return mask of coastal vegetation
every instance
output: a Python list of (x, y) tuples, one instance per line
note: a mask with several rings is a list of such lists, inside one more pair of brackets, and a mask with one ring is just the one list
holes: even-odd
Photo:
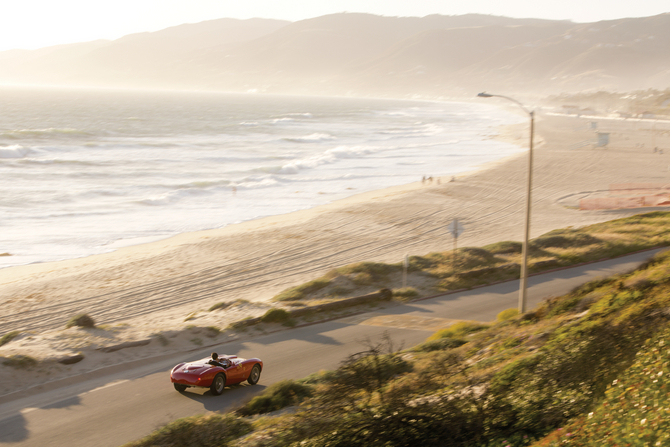
[(16, 369), (26, 369), (37, 365), (38, 361), (34, 358), (28, 355), (16, 354), (17, 355), (12, 355), (2, 361), (2, 364)]
[(273, 308), (267, 311), (261, 318), (262, 322), (274, 323), (275, 322), (279, 323), (286, 322), (290, 317), (289, 313), (285, 309)]
[[(221, 425), (245, 427), (237, 438), (229, 438), (219, 445), (242, 446), (360, 446), (372, 445), (532, 446), (663, 445), (667, 442), (669, 397), (664, 379), (669, 373), (670, 299), (670, 251), (657, 254), (633, 272), (588, 282), (567, 294), (546, 301), (536, 309), (521, 315), (513, 309), (501, 312), (495, 321), (488, 323), (461, 321), (440, 330), (419, 346), (399, 351), (388, 337), (366, 343), (363, 351), (346, 358), (338, 369), (274, 385), (219, 423), (206, 423), (197, 417), (176, 421), (162, 430), (179, 431), (173, 438), (155, 434), (130, 445), (134, 447), (188, 445), (175, 442), (181, 435), (196, 429), (221, 433)], [(668, 213), (651, 213), (573, 230), (554, 231), (533, 241), (533, 251), (549, 253), (560, 265), (591, 260), (667, 244)], [(519, 255), (515, 250), (501, 254), (509, 244), (493, 244), (497, 246), (465, 252), (464, 265), (476, 258), (489, 263), (504, 255)], [(440, 261), (440, 256), (412, 257), (417, 267), (424, 259)], [(427, 266), (439, 272), (439, 261)]]
[[(529, 241), (529, 271), (533, 273), (619, 256), (641, 250), (670, 245), (670, 232), (666, 231), (670, 223), (670, 212), (653, 212), (592, 225), (577, 229), (570, 228), (554, 230)], [(394, 296), (400, 300), (415, 297), (484, 285), (519, 277), (521, 257), (521, 243), (514, 241), (503, 241), (482, 247), (466, 247), (419, 256), (409, 256), (408, 272), (410, 288), (394, 288)], [(301, 285), (287, 289), (272, 299), (287, 304), (328, 299), (336, 299), (368, 293), (381, 288), (391, 288), (398, 284), (403, 270), (402, 263), (390, 264), (375, 262), (360, 262), (331, 270), (321, 277)], [(422, 287), (410, 286), (416, 277), (426, 286)]]
[(227, 301), (216, 303), (209, 308), (207, 312), (210, 312), (218, 310), (224, 310), (233, 307), (242, 305), (250, 303), (249, 302), (249, 301), (242, 299), (238, 299), (231, 301)]
[(93, 318), (89, 315), (84, 313), (80, 313), (72, 317), (66, 324), (66, 328), (76, 327), (87, 328), (95, 328), (95, 322)]
[(8, 343), (18, 336), (21, 333), (18, 331), (12, 331), (10, 332), (5, 334), (0, 337), (0, 346), (2, 346)]

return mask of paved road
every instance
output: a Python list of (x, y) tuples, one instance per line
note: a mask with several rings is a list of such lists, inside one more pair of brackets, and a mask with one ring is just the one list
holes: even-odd
[[(396, 343), (408, 347), (418, 343), (452, 319), (491, 321), (500, 311), (517, 305), (518, 281), (506, 283), (388, 308), (378, 311), (225, 344), (216, 349), (220, 352), (235, 353), (242, 357), (261, 357), (266, 367), (257, 386), (240, 385), (228, 389), (220, 396), (212, 396), (209, 392), (199, 390), (176, 393), (168, 379), (168, 370), (180, 361), (201, 358), (209, 354), (204, 350), (196, 354), (168, 356), (163, 360), (131, 366), (126, 370), (87, 380), (81, 383), (0, 404), (0, 445), (33, 446), (73, 446), (117, 447), (122, 444), (142, 437), (162, 425), (177, 418), (214, 411), (225, 411), (245, 401), (272, 383), (289, 378), (300, 378), (319, 370), (335, 368), (346, 356), (362, 349), (361, 340), (378, 338), (387, 331)], [(548, 297), (560, 295), (591, 279), (631, 270), (652, 255), (654, 251), (536, 276), (529, 279), (529, 309)]]

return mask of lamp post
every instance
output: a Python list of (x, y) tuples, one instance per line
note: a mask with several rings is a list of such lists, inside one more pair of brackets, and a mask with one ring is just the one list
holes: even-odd
[(526, 194), (525, 220), (524, 227), (524, 236), (522, 248), (522, 258), (520, 278), (520, 284), (518, 308), (520, 314), (526, 313), (527, 293), (527, 269), (528, 247), (530, 225), (531, 203), (532, 178), (533, 158), (533, 145), (534, 123), (534, 111), (530, 111), (520, 102), (512, 98), (506, 96), (486, 93), (482, 92), (476, 96), (485, 98), (494, 97), (499, 97), (515, 103), (525, 112), (529, 114), (530, 118), (530, 137)]

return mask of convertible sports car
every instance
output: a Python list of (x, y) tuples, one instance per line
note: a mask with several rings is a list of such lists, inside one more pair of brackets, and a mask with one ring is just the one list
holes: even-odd
[(171, 381), (177, 391), (182, 392), (189, 387), (199, 387), (210, 388), (212, 395), (220, 395), (226, 386), (236, 384), (246, 380), (249, 384), (254, 385), (259, 381), (264, 362), (257, 358), (247, 359), (239, 358), (234, 355), (223, 355), (218, 357), (218, 362), (213, 362), (211, 357), (193, 362), (177, 364), (171, 371)]

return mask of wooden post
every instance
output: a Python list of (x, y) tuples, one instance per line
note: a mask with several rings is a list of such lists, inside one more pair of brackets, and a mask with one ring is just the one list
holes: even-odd
[(402, 287), (405, 288), (407, 287), (407, 277), (409, 262), (409, 256), (410, 255), (406, 254), (403, 264), (403, 274)]

